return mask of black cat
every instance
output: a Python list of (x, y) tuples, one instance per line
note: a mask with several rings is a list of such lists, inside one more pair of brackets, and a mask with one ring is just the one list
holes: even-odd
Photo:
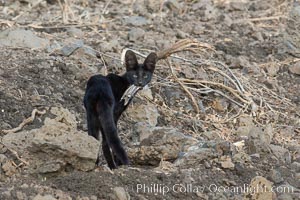
[(129, 160), (126, 151), (125, 151), (121, 141), (118, 136), (117, 129), (117, 122), (122, 113), (127, 107), (131, 100), (130, 98), (128, 103), (122, 98), (123, 94), (130, 86), (134, 85), (142, 88), (151, 81), (157, 59), (157, 55), (154, 53), (150, 53), (145, 60), (143, 64), (139, 64), (135, 55), (132, 51), (128, 50), (125, 55), (125, 59), (126, 73), (121, 76), (113, 74), (108, 74), (107, 76), (97, 75), (93, 76), (88, 80), (84, 100), (84, 104), (87, 114), (88, 134), (99, 140), (99, 131), (102, 135), (102, 148), (104, 156), (110, 168), (113, 169), (120, 165), (129, 165)]

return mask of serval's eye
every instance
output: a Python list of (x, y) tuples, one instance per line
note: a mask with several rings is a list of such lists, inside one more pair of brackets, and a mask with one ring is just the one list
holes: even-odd
[(134, 73), (133, 78), (135, 78), (136, 80), (137, 76), (136, 73), (135, 75)]

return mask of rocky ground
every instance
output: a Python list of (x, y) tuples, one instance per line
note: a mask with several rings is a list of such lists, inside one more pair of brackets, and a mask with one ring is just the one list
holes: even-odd
[[(94, 200), (99, 199), (264, 199), (299, 200), (300, 192), (300, 32), (300, 3), (284, 0), (203, 0), (195, 1), (167, 0), (163, 1), (147, 0), (107, 0), (103, 1), (89, 0), (60, 0), (36, 1), (32, 0), (0, 1), (0, 161), (0, 199), (33, 199), (37, 200), (70, 199)], [(132, 165), (111, 171), (105, 165), (104, 158), (101, 166), (94, 166), (100, 143), (87, 135), (87, 128), (82, 100), (86, 83), (89, 77), (95, 74), (111, 72), (120, 74), (124, 72), (120, 57), (123, 48), (130, 48), (138, 52), (140, 59), (152, 51), (157, 52), (169, 48), (178, 41), (189, 44), (177, 52), (158, 62), (153, 80), (147, 89), (139, 92), (128, 109), (123, 115), (118, 125), (119, 134), (127, 149)]]

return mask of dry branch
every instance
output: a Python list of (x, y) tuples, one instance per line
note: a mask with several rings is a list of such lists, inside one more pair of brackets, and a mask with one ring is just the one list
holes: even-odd
[(179, 80), (184, 82), (188, 84), (190, 83), (191, 84), (195, 84), (199, 83), (206, 84), (214, 85), (225, 89), (231, 93), (237, 98), (241, 101), (246, 104), (249, 104), (250, 102), (242, 98), (238, 93), (239, 92), (235, 90), (230, 87), (223, 85), (223, 84), (210, 81), (202, 80), (192, 80), (180, 78)]
[(176, 43), (169, 48), (163, 50), (158, 52), (157, 53), (158, 60), (165, 59), (171, 55), (172, 54), (183, 51), (187, 51), (190, 48), (206, 48), (212, 50), (214, 50), (214, 48), (210, 45), (206, 43), (202, 43), (194, 39), (185, 39), (181, 40)]
[(174, 78), (182, 88), (189, 96), (191, 99), (193, 103), (193, 105), (197, 113), (200, 113), (200, 110), (198, 105), (194, 97), (190, 91), (188, 89), (178, 78), (175, 73), (171, 64), (167, 61), (167, 63), (169, 67)]
[(42, 115), (46, 113), (46, 110), (40, 111), (36, 109), (35, 108), (32, 112), (31, 116), (23, 121), (18, 127), (8, 130), (3, 130), (1, 131), (5, 134), (14, 133), (21, 130), (25, 125), (30, 123), (33, 122), (34, 118), (35, 119), (36, 114)]

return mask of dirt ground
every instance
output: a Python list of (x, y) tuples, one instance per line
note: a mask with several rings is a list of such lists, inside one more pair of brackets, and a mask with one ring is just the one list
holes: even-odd
[[(23, 29), (33, 32), (36, 36), (45, 39), (45, 46), (34, 48), (23, 45), (3, 45), (0, 40), (0, 130), (16, 128), (24, 119), (29, 117), (34, 109), (42, 110), (54, 107), (63, 107), (75, 114), (78, 130), (87, 131), (84, 110), (82, 101), (87, 80), (91, 75), (107, 71), (119, 74), (125, 72), (119, 60), (124, 47), (133, 49), (143, 54), (164, 49), (183, 39), (190, 38), (210, 46), (176, 53), (176, 57), (168, 58), (177, 79), (172, 74), (170, 68), (165, 60), (160, 60), (157, 65), (154, 78), (150, 86), (154, 99), (149, 101), (156, 105), (160, 115), (157, 126), (176, 127), (185, 134), (198, 139), (215, 139), (215, 134), (223, 141), (234, 143), (241, 140), (238, 130), (248, 119), (256, 126), (265, 128), (272, 124), (273, 136), (270, 144), (284, 147), (289, 153), (290, 162), (284, 162), (272, 153), (251, 154), (251, 162), (242, 166), (236, 163), (234, 168), (221, 168), (219, 163), (208, 161), (197, 165), (164, 172), (155, 166), (135, 165), (118, 169), (112, 172), (103, 167), (98, 167), (88, 172), (72, 170), (59, 174), (28, 174), (25, 169), (31, 166), (20, 165), (12, 175), (5, 174), (0, 169), (0, 199), (38, 199), (37, 195), (51, 195), (40, 199), (130, 199), (152, 199), (262, 199), (262, 197), (248, 196), (241, 192), (228, 191), (223, 187), (234, 187), (249, 184), (255, 176), (264, 176), (277, 187), (293, 188), (293, 192), (275, 192), (270, 196), (274, 199), (300, 199), (300, 167), (296, 166), (300, 161), (300, 75), (290, 71), (290, 67), (299, 64), (300, 60), (286, 51), (284, 45), (284, 34), (289, 13), (292, 7), (291, 1), (283, 0), (201, 0), (197, 1), (179, 0), (162, 1), (142, 0), (104, 0), (34, 1), (30, 0), (18, 1), (0, 1), (0, 30)], [(251, 98), (257, 107), (245, 107), (245, 102), (237, 98), (224, 87), (203, 84), (224, 93), (200, 93), (198, 89), (204, 87), (183, 80), (205, 80), (222, 83), (231, 87), (230, 82), (216, 72), (208, 71), (208, 67), (217, 67), (219, 61), (228, 67), (241, 82), (247, 92), (244, 99)], [(126, 144), (130, 142), (130, 133), (134, 122), (125, 114), (120, 121), (119, 129)], [(45, 115), (37, 116), (33, 122), (24, 126), (23, 131), (42, 127), (45, 117), (53, 117), (47, 111)], [(18, 165), (21, 161), (0, 143), (0, 153)], [(168, 189), (165, 195), (162, 191), (145, 191), (136, 189), (142, 184)], [(178, 78), (192, 91), (190, 96), (178, 82)], [(241, 108), (221, 94), (227, 94), (230, 98), (240, 103)], [(271, 174), (272, 169), (279, 173), (279, 181)], [(200, 112), (196, 113), (196, 109), (192, 97), (196, 99)], [(72, 49), (74, 45), (81, 45), (87, 48)], [(118, 187), (124, 188), (126, 192), (118, 192)], [(187, 190), (188, 184), (192, 187), (192, 191)], [(134, 102), (142, 101), (139, 96)], [(176, 188), (180, 183), (186, 186)], [(6, 134), (0, 131), (1, 138)], [(186, 60), (197, 62), (192, 64)]]

